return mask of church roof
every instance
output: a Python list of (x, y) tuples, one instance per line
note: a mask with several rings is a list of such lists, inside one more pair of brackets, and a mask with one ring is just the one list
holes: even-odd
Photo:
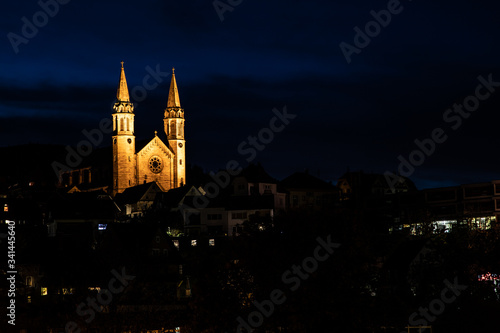
[(305, 172), (297, 172), (285, 178), (280, 184), (287, 189), (306, 189), (327, 190), (335, 190), (335, 186), (309, 174)]
[(124, 63), (122, 60), (121, 65), (121, 71), (118, 89), (117, 92), (117, 100), (119, 101), (126, 102), (130, 102), (130, 99), (124, 70), (123, 63)]
[(181, 107), (180, 102), (179, 94), (175, 77), (175, 70), (176, 69), (172, 68), (172, 77), (171, 82), (168, 99), (167, 106), (168, 108), (173, 107)]
[(167, 208), (178, 208), (179, 204), (182, 202), (187, 205), (193, 207), (193, 197), (201, 194), (197, 188), (191, 185), (184, 185), (184, 186), (176, 188), (171, 189), (166, 192), (161, 192), (156, 195), (155, 201), (155, 205)]
[(260, 164), (254, 165), (256, 164), (250, 164), (243, 170), (239, 176), (244, 178), (250, 183), (267, 183), (276, 184), (279, 182), (278, 181), (269, 175)]
[(148, 149), (150, 150), (153, 146), (159, 147), (161, 151), (169, 157), (175, 154), (169, 144), (164, 143), (158, 136), (156, 131), (154, 136), (151, 140), (147, 141), (145, 145), (143, 147), (142, 145), (145, 141), (141, 141), (139, 145), (136, 145), (136, 151), (138, 155), (147, 153)]
[(158, 192), (162, 192), (156, 182), (148, 182), (150, 183), (143, 184), (128, 188), (123, 192), (116, 195), (116, 200), (121, 204), (131, 204), (139, 202), (145, 195), (148, 191), (152, 190)]
[[(353, 191), (369, 193), (375, 188), (382, 188), (387, 190), (391, 189), (386, 179), (385, 175), (379, 174), (369, 173), (365, 173), (362, 171), (357, 172), (347, 172), (339, 179), (339, 183), (337, 185), (342, 181), (346, 181), (353, 190)], [(399, 181), (395, 185), (396, 188), (405, 188), (412, 191), (417, 189), (414, 184), (409, 178), (399, 175), (394, 175)]]
[(62, 219), (91, 220), (94, 219), (113, 219), (119, 210), (114, 201), (109, 195), (102, 191), (95, 191), (91, 192), (84, 192), (68, 193), (64, 194), (60, 193), (52, 198), (49, 207), (52, 212), (52, 216), (57, 220)]

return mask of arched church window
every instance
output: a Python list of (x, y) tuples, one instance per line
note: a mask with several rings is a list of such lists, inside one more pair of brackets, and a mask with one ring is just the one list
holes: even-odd
[(125, 130), (124, 123), (124, 119), (122, 118), (120, 122), (120, 129), (118, 130), (123, 131)]
[(175, 136), (176, 134), (175, 122), (171, 122), (170, 125), (170, 134)]
[(129, 119), (128, 118), (125, 120), (126, 124), (126, 131), (129, 131)]

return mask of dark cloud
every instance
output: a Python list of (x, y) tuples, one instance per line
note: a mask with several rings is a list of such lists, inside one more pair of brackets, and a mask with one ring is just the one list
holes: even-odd
[[(6, 33), (21, 33), (23, 15), (30, 19), (40, 8), (37, 3), (8, 3), (0, 18), (2, 38), (0, 88), (0, 141), (5, 146), (29, 142), (74, 144), (82, 139), (82, 130), (97, 127), (100, 120), (110, 115), (119, 73), (119, 62), (124, 60), (130, 90), (141, 85), (149, 67), (168, 72), (175, 66), (183, 106), (187, 112), (188, 160), (210, 170), (218, 170), (230, 159), (244, 160), (237, 150), (239, 143), (268, 125), (273, 109), (287, 105), (289, 111), (299, 116), (256, 157), (275, 177), (282, 178), (295, 171), (308, 169), (326, 179), (336, 180), (347, 168), (378, 172), (398, 169), (398, 155), (408, 156), (416, 147), (414, 141), (427, 138), (434, 128), (448, 126), (443, 120), (444, 111), (474, 92), (478, 76), (491, 74), (500, 82), (498, 31), (498, 5), (491, 3), (479, 5), (471, 1), (443, 1), (432, 3), (401, 1), (403, 8), (380, 33), (347, 64), (339, 46), (340, 42), (353, 43), (355, 25), (362, 28), (373, 18), (369, 12), (387, 8), (387, 1), (370, 2), (290, 1), (260, 2), (245, 1), (224, 14), (225, 20), (221, 23), (211, 1), (105, 1), (69, 2), (26, 44), (21, 44), (17, 55), (13, 51)], [(499, 159), (493, 153), (500, 142), (495, 135), (500, 99), (496, 92), (455, 131), (448, 132), (449, 136), (412, 176), (420, 187), (469, 182), (498, 178)], [(149, 139), (156, 130), (161, 131), (170, 77), (166, 75), (136, 108), (136, 136)]]

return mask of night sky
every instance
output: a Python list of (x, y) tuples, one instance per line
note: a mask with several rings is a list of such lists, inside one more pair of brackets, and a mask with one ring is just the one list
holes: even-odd
[[(500, 111), (500, 86), (496, 88), (494, 82), (500, 82), (500, 8), (495, 2), (479, 3), (472, 1), (334, 1), (274, 1), (218, 0), (219, 14), (210, 0), (172, 1), (99, 1), (61, 0), (57, 13), (44, 16), (40, 4), (34, 0), (4, 2), (1, 13), (0, 147), (29, 143), (76, 144), (84, 138), (81, 130), (97, 128), (100, 120), (111, 116), (120, 70), (120, 61), (124, 61), (129, 90), (142, 86), (149, 67), (167, 74), (175, 67), (181, 102), (186, 114), (187, 163), (200, 165), (208, 172), (224, 168), (227, 161), (234, 159), (245, 165), (247, 156), (237, 152), (240, 144), (269, 125), (274, 109), (282, 110), (285, 104), (289, 113), (297, 116), (255, 157), (273, 177), (281, 179), (296, 171), (308, 171), (334, 183), (347, 169), (381, 173), (398, 169), (400, 154), (406, 159), (417, 147), (414, 141), (428, 139), (436, 128), (441, 128), (447, 140), (435, 145), (435, 149), (410, 176), (418, 188), (435, 187), (500, 179), (499, 131)], [(170, 76), (162, 73), (158, 85), (136, 104), (136, 135), (138, 139), (152, 139), (155, 130), (163, 132), (163, 111), (166, 106)], [(446, 112), (456, 103), (473, 102), (480, 76), (493, 82), (489, 88), (478, 89), (484, 97), (475, 111), (461, 115)], [(370, 41), (357, 36), (357, 51), (352, 53), (348, 62), (340, 46), (341, 42), (355, 46), (356, 26), (364, 33), (368, 22)], [(39, 26), (36, 34), (23, 27), (27, 22), (33, 23), (34, 14)], [(385, 27), (369, 23), (382, 10), (387, 10), (379, 15)], [(112, 143), (109, 135), (105, 145)]]

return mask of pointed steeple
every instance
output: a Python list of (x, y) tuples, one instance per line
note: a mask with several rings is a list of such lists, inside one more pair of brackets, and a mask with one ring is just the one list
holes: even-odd
[(172, 68), (172, 76), (167, 105), (167, 108), (174, 107), (180, 107), (180, 101), (175, 76), (175, 68)]
[(119, 84), (117, 94), (117, 100), (123, 102), (130, 102), (130, 99), (124, 69), (123, 65), (124, 63), (122, 60), (121, 65), (121, 72)]

